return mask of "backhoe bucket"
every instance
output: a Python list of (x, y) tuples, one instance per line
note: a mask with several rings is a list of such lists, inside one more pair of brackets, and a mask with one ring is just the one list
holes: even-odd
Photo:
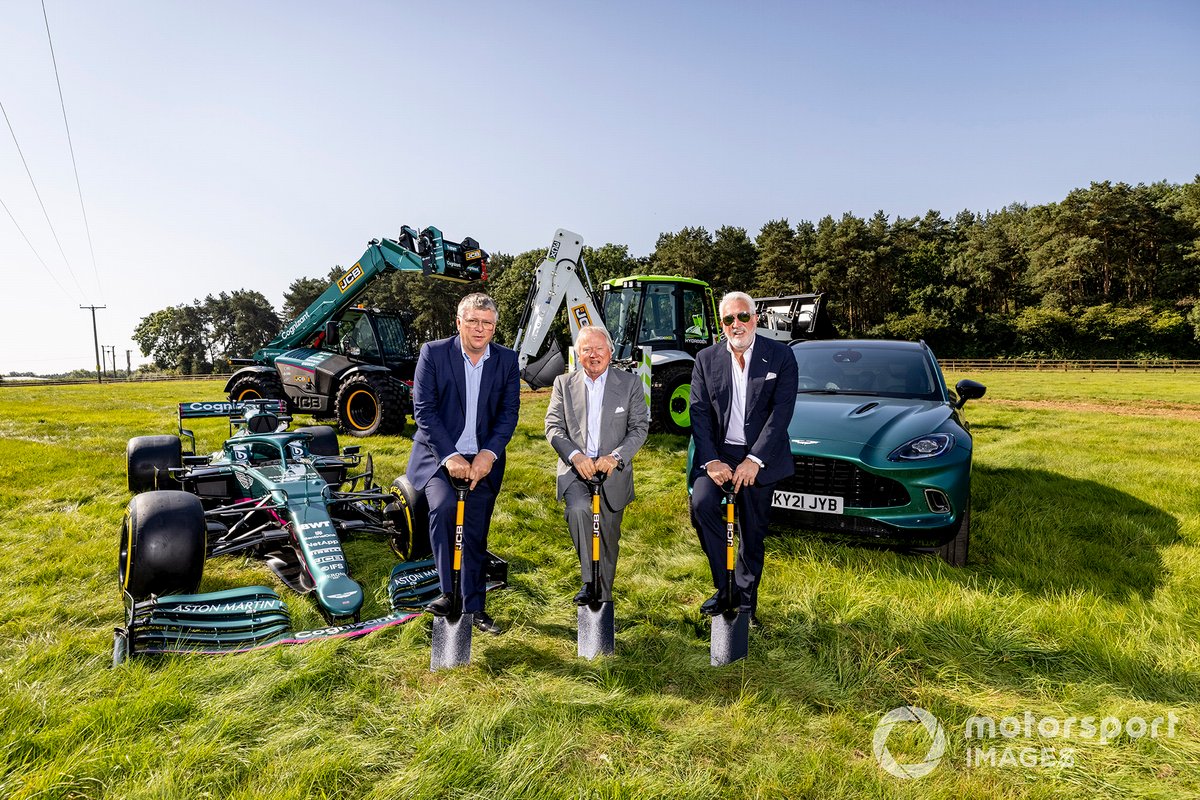
[(750, 613), (746, 611), (727, 611), (713, 616), (710, 643), (710, 666), (723, 666), (744, 658), (748, 655), (749, 623)]
[(551, 386), (557, 376), (564, 373), (566, 365), (562, 349), (557, 340), (551, 338), (549, 349), (541, 356), (528, 363), (521, 373), (521, 378), (534, 390)]

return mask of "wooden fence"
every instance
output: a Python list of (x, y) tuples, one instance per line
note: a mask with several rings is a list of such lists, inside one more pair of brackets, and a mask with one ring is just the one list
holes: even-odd
[[(1135, 371), (1144, 372), (1167, 371), (1171, 372), (1200, 370), (1200, 360), (1118, 359), (1091, 359), (1069, 360), (1037, 359), (940, 359), (939, 363), (944, 371), (959, 373), (990, 370), (1073, 371)], [(132, 379), (106, 377), (104, 383), (124, 383), (196, 380), (228, 380), (229, 374), (187, 375), (135, 375)], [(94, 379), (56, 379), (0, 378), (0, 387), (41, 386), (97, 383)]]
[[(225, 374), (173, 375), (167, 374), (143, 375), (134, 373), (133, 378), (105, 376), (103, 384), (121, 384), (151, 382), (197, 380), (227, 380), (231, 375)], [(69, 385), (96, 384), (96, 378), (75, 378), (69, 379), (47, 378), (0, 378), (0, 388), (7, 387)]]
[(1200, 360), (1118, 359), (1091, 359), (1069, 360), (1033, 359), (939, 359), (943, 371), (964, 372), (991, 370), (1074, 371), (1139, 371), (1143, 372), (1200, 370)]

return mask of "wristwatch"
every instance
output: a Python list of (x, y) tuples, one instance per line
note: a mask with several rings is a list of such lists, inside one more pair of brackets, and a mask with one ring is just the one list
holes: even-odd
[(623, 469), (625, 465), (623, 458), (619, 454), (614, 452), (609, 455), (616, 460), (618, 469)]

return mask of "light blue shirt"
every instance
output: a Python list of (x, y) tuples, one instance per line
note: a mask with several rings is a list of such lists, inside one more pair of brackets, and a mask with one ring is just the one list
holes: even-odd
[(466, 392), (465, 403), (465, 422), (463, 431), (456, 443), (457, 453), (464, 455), (476, 455), (479, 451), (479, 445), (476, 434), (479, 396), (482, 374), (485, 363), (490, 356), (490, 343), (486, 348), (484, 353), (477, 364), (473, 363), (464, 349), (462, 350)]
[(607, 369), (594, 381), (584, 373), (584, 380), (586, 392), (587, 414), (587, 428), (586, 455), (590, 458), (596, 458), (598, 454), (601, 430), (601, 413), (606, 381), (608, 371)]

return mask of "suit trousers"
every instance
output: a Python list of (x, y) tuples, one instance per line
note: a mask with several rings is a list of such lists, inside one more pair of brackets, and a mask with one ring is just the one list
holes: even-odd
[[(566, 506), (565, 517), (580, 560), (582, 583), (592, 582), (593, 511), (591, 490), (585, 482), (575, 478), (567, 487), (564, 493), (564, 499)], [(599, 595), (601, 601), (612, 601), (612, 590), (619, 550), (619, 541), (623, 510), (613, 511), (601, 498), (600, 509), (600, 521), (601, 543), (599, 565)]]
[[(486, 478), (467, 494), (464, 512), (462, 559), (460, 586), (464, 612), (474, 613), (485, 609), (486, 576), (485, 572), (488, 530), (495, 503), (495, 495), (491, 481)], [(452, 591), (453, 556), (456, 522), (457, 496), (444, 469), (440, 469), (430, 480), (424, 490), (429, 507), (429, 530), (441, 591), (448, 594)]]
[[(764, 540), (766, 536), (774, 484), (743, 486), (735, 497), (738, 528), (738, 542), (734, 576), (741, 610), (756, 612), (758, 591), (765, 558)], [(691, 509), (698, 527), (698, 537), (708, 559), (715, 589), (722, 591), (727, 582), (726, 555), (726, 522), (723, 490), (703, 473), (695, 480), (691, 500)], [(718, 450), (721, 461), (734, 468), (744, 459), (748, 449), (744, 446), (722, 444)]]

